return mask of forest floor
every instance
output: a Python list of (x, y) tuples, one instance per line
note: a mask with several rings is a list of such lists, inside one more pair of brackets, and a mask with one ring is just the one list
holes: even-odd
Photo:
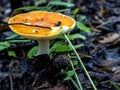
[[(75, 16), (76, 21), (77, 20), (81, 17), (86, 17), (84, 23), (90, 28), (91, 32), (92, 33), (88, 34), (83, 31), (78, 30), (77, 26), (71, 33), (72, 34), (78, 33), (82, 34), (86, 36), (86, 40), (76, 39), (71, 43), (75, 44), (79, 44), (83, 43), (84, 45), (83, 47), (76, 49), (79, 54), (94, 83), (98, 90), (116, 90), (114, 86), (111, 82), (113, 82), (117, 84), (115, 85), (120, 85), (120, 1), (118, 0), (78, 0), (71, 2), (75, 5), (71, 10), (78, 8), (78, 12)], [(31, 59), (28, 59), (27, 54), (29, 50), (38, 44), (34, 41), (28, 42), (22, 42), (12, 43), (11, 42), (10, 47), (3, 49), (3, 42), (8, 41), (6, 38), (13, 34), (13, 33), (8, 26), (4, 26), (9, 18), (17, 13), (21, 13), (19, 11), (15, 12), (11, 12), (10, 3), (6, 0), (1, 0), (0, 3), (0, 10), (1, 8), (0, 15), (0, 90), (77, 90), (74, 86), (71, 81), (67, 80), (68, 81), (64, 81), (65, 75), (60, 73), (62, 70), (71, 69), (69, 65), (69, 60), (66, 55), (66, 53), (53, 53), (52, 59), (49, 55), (43, 55), (35, 56)], [(81, 69), (81, 65), (77, 64), (75, 67), (78, 76), (84, 89), (85, 90), (93, 90), (91, 85), (82, 68)], [(14, 54), (10, 55), (8, 51), (14, 51), (16, 55), (14, 58)], [(75, 53), (70, 51), (71, 55)], [(31, 3), (27, 3), (28, 5)], [(7, 45), (9, 44), (4, 44)]]

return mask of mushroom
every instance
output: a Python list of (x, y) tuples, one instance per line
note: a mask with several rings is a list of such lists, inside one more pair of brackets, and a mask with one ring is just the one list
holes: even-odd
[(60, 13), (51, 12), (45, 11), (31, 11), (31, 12), (20, 14), (14, 16), (10, 18), (8, 22), (9, 26), (13, 32), (15, 32), (17, 34), (29, 39), (36, 40), (38, 41), (38, 51), (37, 55), (45, 54), (49, 54), (49, 40), (52, 39), (56, 38), (58, 35), (66, 33), (71, 31), (74, 27), (76, 23), (75, 20), (67, 16)]

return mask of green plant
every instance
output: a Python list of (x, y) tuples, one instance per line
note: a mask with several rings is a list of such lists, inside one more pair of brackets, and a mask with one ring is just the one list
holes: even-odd
[(13, 51), (8, 51), (8, 56), (16, 57), (16, 53)]
[[(58, 41), (53, 44), (51, 48), (50, 47), (50, 52), (53, 53), (54, 52), (59, 53), (72, 51), (72, 47), (71, 49), (68, 45), (65, 45), (65, 42), (62, 41), (66, 39), (65, 38), (64, 35), (60, 35), (58, 38), (58, 39), (62, 39)], [(37, 46), (33, 46), (35, 47), (31, 48), (27, 54), (28, 58), (30, 58), (30, 59), (34, 56), (36, 55), (37, 51)], [(72, 34), (74, 35), (69, 35), (67, 36), (71, 39), (69, 40), (73, 40), (77, 38), (78, 39), (84, 39), (82, 40), (86, 39), (85, 36), (84, 36), (80, 34)], [(74, 46), (76, 49), (81, 47), (85, 45), (84, 44), (80, 44), (78, 45), (74, 45)], [(54, 42), (54, 40), (52, 41)], [(51, 45), (51, 42), (50, 43)]]
[(19, 36), (15, 34), (14, 34), (10, 35), (11, 36), (4, 38), (6, 39), (0, 42), (0, 51), (2, 51), (6, 49), (7, 51), (8, 56), (16, 57), (16, 53), (12, 50), (9, 50), (9, 48), (13, 45), (11, 44), (20, 43), (27, 43), (32, 41), (28, 40), (27, 40), (21, 37), (17, 37)]
[[(65, 8), (58, 10), (57, 8), (56, 12), (61, 12), (70, 10), (68, 9), (75, 6), (74, 5), (74, 4), (69, 2), (65, 2), (60, 0), (51, 0), (48, 4), (47, 0), (35, 0), (34, 2), (34, 6), (27, 6), (18, 8), (15, 10), (25, 10), (29, 11), (34, 10), (39, 10), (44, 11), (42, 10), (48, 11), (52, 11), (53, 7), (58, 6), (62, 6)], [(43, 6), (41, 6), (39, 5), (43, 5), (41, 4), (47, 4)]]
[(111, 81), (109, 82), (114, 86), (116, 90), (120, 90), (120, 86), (118, 86), (115, 82)]
[(33, 46), (35, 47), (31, 48), (27, 54), (27, 57), (30, 59), (32, 59), (34, 55), (35, 56), (37, 53), (38, 46)]
[[(62, 39), (62, 40), (55, 42), (50, 49), (50, 52), (60, 53), (65, 52), (74, 51), (75, 54), (78, 60), (78, 61), (81, 65), (92, 86), (94, 90), (98, 90), (97, 89), (93, 82), (91, 78), (82, 61), (76, 50), (76, 49), (81, 47), (82, 45), (83, 47), (83, 44), (75, 45), (72, 44), (70, 40), (73, 40), (77, 38), (85, 40), (87, 38), (83, 35), (79, 34), (67, 35), (66, 34), (59, 36), (58, 39)], [(58, 6), (62, 6), (66, 8), (60, 9), (58, 10), (57, 8), (56, 12), (64, 12), (70, 10), (71, 10), (70, 7), (74, 7), (74, 4), (66, 2), (64, 2), (60, 0), (53, 0), (49, 3), (47, 3), (47, 0), (39, 0), (35, 1), (35, 6), (22, 7), (15, 10), (39, 10), (52, 11), (53, 9), (53, 7)], [(77, 74), (74, 67), (74, 63), (72, 62), (71, 57), (72, 56), (68, 55), (70, 60), (70, 65), (71, 63), (72, 70), (68, 70), (66, 73), (66, 76), (64, 80), (70, 80), (78, 90), (83, 90), (82, 86), (79, 79), (78, 78)], [(90, 34), (91, 33), (90, 28), (85, 25), (85, 24), (81, 21), (87, 18), (83, 16), (82, 19), (82, 20), (78, 21), (77, 24), (77, 28), (81, 30), (82, 30), (88, 34)], [(29, 51), (27, 55), (29, 57), (27, 58), (32, 58), (35, 54), (36, 56), (37, 50), (37, 46), (34, 47)], [(72, 11), (73, 17), (78, 13), (78, 8), (77, 8)], [(75, 77), (77, 82), (75, 82), (72, 78), (74, 75)], [(46, 4), (46, 5), (41, 7), (40, 5), (42, 4)], [(66, 40), (69, 44), (67, 46), (66, 42), (65, 42)], [(65, 41), (63, 41), (64, 39)]]
[[(72, 75), (70, 76), (76, 75), (75, 76), (77, 83), (76, 85), (75, 81), (71, 78), (73, 77), (70, 78), (72, 79), (70, 79), (78, 90), (83, 90), (82, 86), (79, 79), (75, 69), (73, 63), (71, 59), (71, 57), (68, 53), (68, 55), (72, 69), (72, 71), (70, 73), (72, 72)], [(70, 77), (69, 75), (66, 77)], [(68, 72), (68, 74), (69, 74), (69, 73)]]
[(77, 8), (73, 10), (72, 13), (74, 16), (78, 13), (79, 9)]
[[(82, 67), (88, 78), (90, 82), (94, 89), (94, 90), (98, 90), (97, 89), (92, 80), (90, 76), (83, 63), (81, 59), (76, 50), (69, 39), (65, 33), (64, 35), (70, 46), (73, 50), (75, 54), (78, 59), (78, 60)], [(77, 77), (76, 76), (76, 78), (77, 78)]]
[(77, 22), (77, 27), (81, 30), (82, 30), (87, 33), (90, 34), (90, 28), (85, 25), (85, 24), (81, 22)]
[(0, 42), (0, 51), (1, 51), (10, 47), (10, 43), (6, 41), (2, 42)]

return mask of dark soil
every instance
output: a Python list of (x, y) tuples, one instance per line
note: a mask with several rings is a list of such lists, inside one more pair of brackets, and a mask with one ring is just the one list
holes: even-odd
[[(76, 26), (75, 29), (70, 33), (72, 34), (76, 33), (80, 33), (86, 36), (87, 40), (76, 39), (71, 43), (75, 44), (79, 44), (83, 43), (86, 45), (81, 48), (77, 49), (78, 52), (81, 57), (82, 60), (86, 67), (98, 90), (116, 90), (114, 86), (110, 83), (110, 81), (114, 82), (120, 86), (120, 33), (120, 0), (64, 0), (67, 1), (73, 1), (71, 2), (75, 4), (75, 7), (69, 9), (73, 10), (78, 7), (79, 11), (75, 16), (76, 21), (78, 21), (80, 17), (85, 16), (86, 16), (86, 19), (84, 20), (81, 19), (84, 24), (91, 28), (91, 33), (89, 36), (86, 32), (80, 31)], [(0, 90), (76, 90), (76, 89), (69, 79), (68, 81), (64, 81), (65, 75), (60, 73), (63, 70), (70, 70), (71, 68), (69, 65), (69, 60), (70, 59), (66, 58), (66, 53), (53, 53), (53, 57), (51, 58), (47, 55), (42, 55), (36, 56), (31, 59), (28, 59), (26, 54), (32, 47), (37, 45), (37, 43), (33, 41), (32, 41), (28, 43), (16, 43), (12, 44), (10, 48), (0, 51)], [(14, 6), (10, 7), (10, 2), (7, 1), (9, 0), (0, 0), (0, 42), (5, 41), (6, 41), (6, 38), (14, 33), (10, 30), (8, 26), (4, 26), (7, 22), (8, 18), (15, 14), (21, 12), (17, 12), (13, 11), (14, 9), (19, 7)], [(91, 86), (89, 81), (80, 65), (76, 65), (76, 71), (78, 75), (83, 87), (84, 87), (84, 90), (93, 90), (92, 86)], [(22, 0), (21, 6), (33, 5), (33, 1), (27, 0)], [(15, 51), (17, 56), (18, 57), (13, 57), (8, 55), (7, 51), (9, 51), (10, 50)], [(69, 12), (65, 12), (65, 14), (70, 14)], [(75, 53), (71, 52), (70, 51), (72, 57), (73, 54)], [(53, 8), (57, 10), (58, 7)], [(75, 59), (77, 58), (72, 58)]]

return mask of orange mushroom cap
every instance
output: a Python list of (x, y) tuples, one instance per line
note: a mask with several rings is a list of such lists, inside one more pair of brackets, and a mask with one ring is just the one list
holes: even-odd
[[(75, 20), (67, 16), (60, 13), (51, 12), (43, 11), (33, 11), (31, 12), (25, 13), (23, 14), (19, 14), (10, 18), (8, 22), (9, 26), (11, 29), (13, 31), (18, 34), (27, 38), (35, 40), (42, 39), (52, 39), (59, 35), (61, 33), (62, 33), (63, 28), (66, 27), (71, 31), (74, 27), (76, 23)], [(38, 27), (38, 26), (42, 26), (43, 27)], [(31, 25), (35, 25), (35, 27), (33, 26)], [(51, 30), (49, 29), (50, 27), (51, 29)], [(61, 27), (59, 28), (56, 27)], [(46, 28), (47, 27), (49, 28)]]

